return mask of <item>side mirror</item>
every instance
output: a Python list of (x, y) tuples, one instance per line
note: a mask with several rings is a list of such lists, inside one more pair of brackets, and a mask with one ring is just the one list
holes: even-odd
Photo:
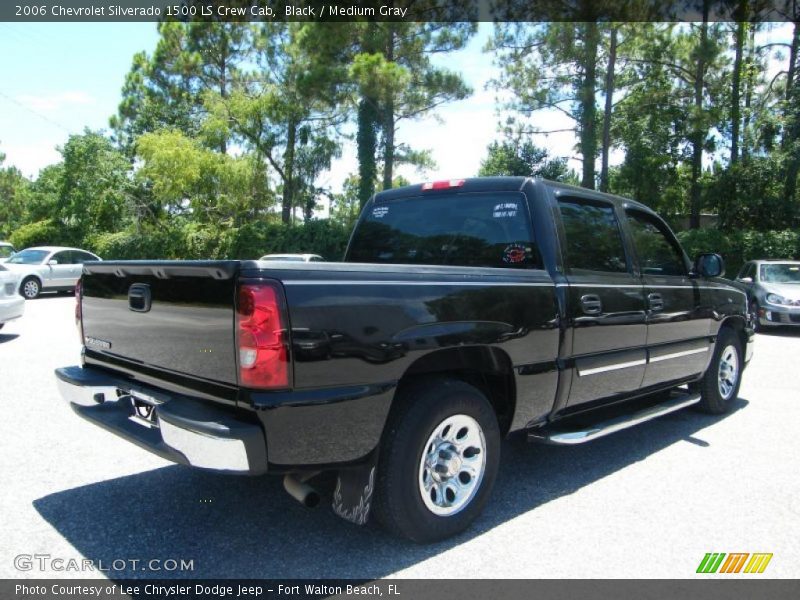
[(720, 255), (715, 253), (702, 253), (696, 257), (694, 265), (694, 273), (703, 277), (720, 277), (724, 275), (725, 270), (724, 261)]
[(58, 260), (54, 259), (53, 259), (49, 261), (48, 260), (48, 265), (50, 266), (59, 265)]
[(738, 280), (742, 283), (751, 284), (753, 283), (753, 278), (751, 277), (743, 277)]

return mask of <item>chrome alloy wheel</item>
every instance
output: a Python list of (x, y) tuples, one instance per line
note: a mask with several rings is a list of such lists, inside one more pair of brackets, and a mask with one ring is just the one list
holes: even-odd
[(39, 293), (39, 286), (38, 282), (34, 279), (30, 279), (24, 283), (23, 290), (23, 295), (28, 299), (32, 299), (36, 297)]
[(420, 494), (425, 505), (432, 513), (441, 516), (450, 516), (465, 508), (475, 495), (480, 486), (486, 466), (486, 441), (481, 427), (476, 420), (469, 416), (458, 414), (449, 417), (436, 426), (427, 441), (421, 458), (418, 478)]
[(723, 400), (730, 400), (737, 383), (739, 372), (739, 363), (736, 349), (732, 344), (725, 347), (720, 355), (718, 374), (718, 386), (720, 394)]

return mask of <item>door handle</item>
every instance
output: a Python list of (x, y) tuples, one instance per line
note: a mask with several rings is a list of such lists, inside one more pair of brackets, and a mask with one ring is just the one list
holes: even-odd
[(648, 303), (650, 310), (654, 312), (663, 310), (664, 306), (662, 295), (658, 293), (649, 293), (648, 296)]
[(586, 294), (581, 297), (581, 307), (584, 314), (591, 315), (601, 314), (602, 310), (602, 305), (599, 296), (592, 294)]

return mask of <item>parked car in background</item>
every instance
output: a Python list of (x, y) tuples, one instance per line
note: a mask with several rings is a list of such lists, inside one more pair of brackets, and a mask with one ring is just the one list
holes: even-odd
[(744, 264), (735, 280), (748, 295), (749, 309), (754, 328), (758, 329), (766, 326), (781, 325), (800, 325), (800, 261), (784, 260), (754, 260)]
[(259, 260), (264, 261), (282, 261), (305, 262), (325, 262), (324, 258), (316, 254), (269, 254), (261, 257)]
[(94, 254), (82, 249), (52, 246), (44, 246), (27, 248), (15, 254), (3, 264), (10, 271), (16, 273), (19, 278), (19, 292), (25, 299), (34, 299), (43, 291), (74, 291), (83, 269), (83, 263), (90, 261), (98, 261), (102, 259)]
[(13, 245), (7, 242), (0, 242), (0, 263), (4, 262), (14, 254), (15, 252)]
[(15, 273), (9, 271), (2, 265), (0, 265), (0, 329), (2, 329), (6, 322), (21, 317), (24, 311), (24, 299), (17, 293), (18, 277)]

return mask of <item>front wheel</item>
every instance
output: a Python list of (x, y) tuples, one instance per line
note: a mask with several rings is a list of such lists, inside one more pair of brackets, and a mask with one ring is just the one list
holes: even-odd
[(753, 330), (758, 333), (761, 329), (761, 326), (759, 314), (759, 308), (757, 303), (754, 299), (750, 304), (750, 311), (749, 309)]
[(720, 330), (714, 350), (712, 361), (698, 387), (701, 394), (701, 400), (698, 407), (705, 412), (712, 414), (723, 414), (729, 410), (733, 400), (737, 397), (741, 382), (741, 376), (743, 365), (741, 344), (735, 332), (727, 327)]
[(20, 287), (20, 292), (26, 299), (31, 300), (36, 298), (40, 295), (41, 288), (39, 280), (34, 277), (27, 277), (22, 283)]
[(498, 471), (500, 446), (500, 433), (495, 413), (485, 396), (474, 387), (458, 380), (435, 380), (408, 389), (397, 399), (398, 409), (388, 423), (381, 447), (373, 510), (377, 519), (391, 532), (421, 543), (433, 542), (452, 536), (466, 529), (480, 514), (489, 498)]

